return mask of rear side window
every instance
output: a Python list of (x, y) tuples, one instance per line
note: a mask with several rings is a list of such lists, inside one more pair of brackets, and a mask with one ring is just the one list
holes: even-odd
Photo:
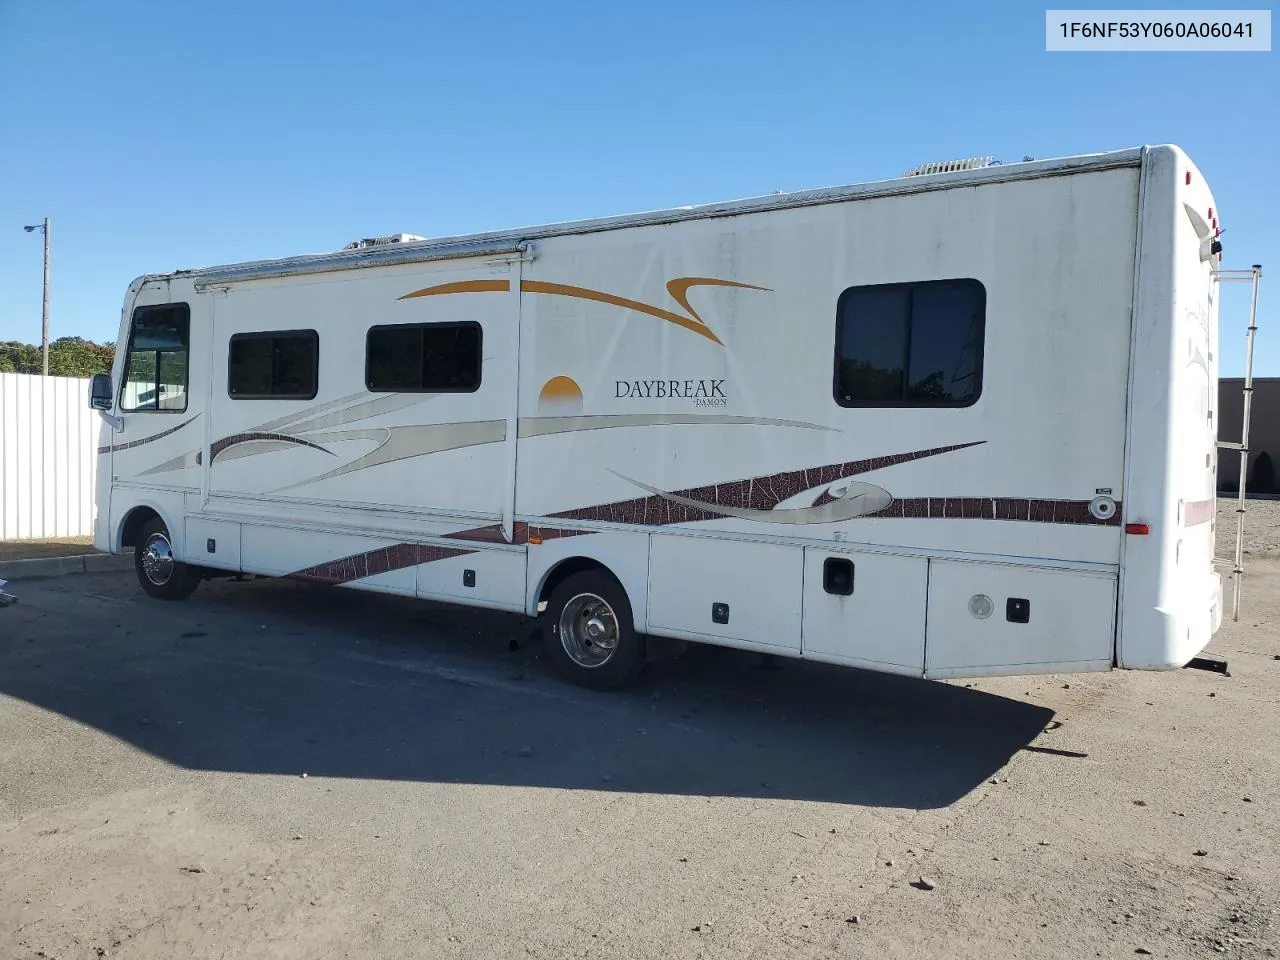
[(121, 409), (128, 412), (180, 413), (186, 411), (188, 404), (190, 325), (190, 309), (185, 302), (135, 308), (132, 319), (120, 399)]
[(477, 322), (375, 326), (367, 334), (365, 376), (367, 388), (375, 392), (472, 392), (478, 390), (481, 382), (482, 348), (482, 330)]
[(837, 306), (834, 397), (844, 407), (959, 407), (974, 404), (981, 392), (986, 297), (984, 285), (973, 279), (948, 280), (850, 287), (841, 294)]
[(228, 395), (234, 399), (313, 399), (318, 391), (318, 334), (313, 330), (294, 330), (245, 333), (232, 335), (228, 348)]

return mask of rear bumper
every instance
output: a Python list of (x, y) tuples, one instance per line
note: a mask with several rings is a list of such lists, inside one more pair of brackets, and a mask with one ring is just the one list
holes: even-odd
[(1206, 648), (1223, 621), (1223, 587), (1221, 575), (1214, 571), (1205, 581), (1204, 593), (1197, 592), (1199, 600), (1183, 601), (1175, 607), (1154, 607), (1134, 617), (1131, 622), (1140, 625), (1139, 636), (1143, 642), (1122, 644), (1117, 666), (1122, 669), (1151, 670), (1168, 670), (1183, 668)]

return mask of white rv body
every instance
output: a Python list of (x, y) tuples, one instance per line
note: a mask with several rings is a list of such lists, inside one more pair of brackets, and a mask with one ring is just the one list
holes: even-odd
[[(1176, 147), (1148, 147), (479, 236), (365, 247), (328, 254), (139, 278), (124, 299), (111, 408), (100, 441), (97, 548), (117, 553), (135, 543), (144, 520), (163, 519), (177, 560), (208, 569), (302, 579), (533, 614), (567, 572), (603, 567), (623, 586), (638, 632), (932, 678), (1185, 666), (1208, 642), (1221, 621), (1221, 582), (1213, 567), (1218, 315), (1208, 243), (1217, 232), (1215, 203), (1199, 171)], [(861, 383), (857, 357), (836, 364), (838, 309), (851, 289), (961, 281), (983, 307), (950, 375), (970, 400), (949, 405), (843, 405), (840, 384)], [(365, 373), (372, 328), (409, 324), (479, 325), (480, 385), (470, 392), (370, 391)], [(235, 335), (305, 330), (319, 347), (313, 396), (288, 399), (230, 397), (228, 351)], [(168, 303), (190, 308), (187, 372), (176, 359), (148, 386), (126, 376), (132, 320)], [(160, 387), (166, 409), (124, 409)]]

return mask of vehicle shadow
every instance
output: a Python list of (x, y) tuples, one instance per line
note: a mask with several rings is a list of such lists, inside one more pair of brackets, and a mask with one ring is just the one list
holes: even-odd
[(507, 614), (277, 581), (207, 583), (187, 604), (168, 604), (143, 598), (122, 575), (24, 583), (21, 603), (0, 614), (0, 691), (79, 721), (186, 768), (256, 773), (793, 799), (915, 809), (948, 806), (991, 776), (1050, 723), (1053, 711), (959, 686), (703, 647), (654, 663), (635, 687), (607, 694), (580, 690), (550, 677), (528, 619)]

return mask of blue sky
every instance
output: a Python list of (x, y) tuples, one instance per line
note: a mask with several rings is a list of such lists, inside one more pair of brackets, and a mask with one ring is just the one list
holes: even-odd
[[(119, 0), (112, 3), (0, 1), (0, 338), (39, 342), (41, 245), (20, 226), (53, 217), (52, 334), (114, 340), (125, 285), (140, 273), (333, 249), (357, 237), (404, 231), (430, 237), (892, 177), (925, 160), (990, 154), (1007, 161), (1168, 142), (1181, 144), (1207, 175), (1220, 205), (1227, 266), (1271, 265), (1274, 279), (1265, 280), (1256, 374), (1280, 375), (1280, 332), (1268, 328), (1280, 299), (1280, 115), (1278, 54), (1051, 54), (1044, 51), (1044, 6), (917, 4), (694, 2), (485, 4), (269, 2), (198, 5)], [(1242, 372), (1245, 300), (1237, 287), (1224, 302), (1223, 375)]]

